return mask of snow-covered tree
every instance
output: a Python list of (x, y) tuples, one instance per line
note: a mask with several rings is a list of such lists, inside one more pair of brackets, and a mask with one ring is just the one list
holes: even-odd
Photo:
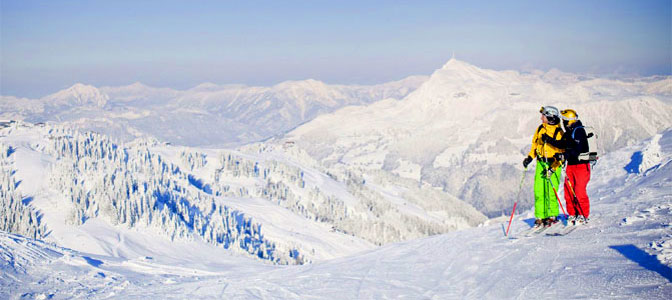
[(47, 233), (47, 229), (41, 221), (41, 217), (37, 211), (27, 203), (31, 200), (25, 199), (22, 195), (16, 188), (18, 185), (14, 176), (14, 172), (12, 168), (11, 155), (15, 150), (7, 145), (0, 143), (0, 230), (22, 235), (33, 238), (38, 239), (45, 237)]

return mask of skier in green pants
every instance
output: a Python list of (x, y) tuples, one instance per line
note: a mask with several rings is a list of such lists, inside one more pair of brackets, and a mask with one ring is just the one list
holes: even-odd
[(535, 157), (537, 161), (535, 172), (534, 192), (535, 196), (535, 226), (550, 226), (557, 221), (557, 217), (559, 214), (559, 207), (553, 187), (559, 187), (562, 165), (562, 150), (546, 142), (550, 139), (560, 140), (564, 132), (560, 126), (560, 114), (558, 109), (552, 106), (545, 106), (540, 109), (542, 123), (538, 128), (532, 139), (532, 147), (529, 154), (523, 162), (525, 169)]
[[(549, 226), (556, 221), (559, 211), (558, 203), (553, 187), (559, 186), (561, 174), (561, 165), (556, 168), (555, 171), (545, 162), (538, 159), (535, 171), (534, 191), (535, 197), (535, 218), (542, 221), (540, 222), (535, 220), (535, 224), (544, 222), (544, 225)], [(550, 181), (552, 181), (552, 186)]]

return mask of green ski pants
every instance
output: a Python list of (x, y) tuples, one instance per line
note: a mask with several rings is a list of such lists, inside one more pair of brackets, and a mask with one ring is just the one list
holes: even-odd
[[(550, 217), (557, 217), (559, 214), (559, 209), (558, 200), (549, 181), (544, 172), (548, 167), (547, 163), (537, 160), (537, 163), (535, 171), (534, 188), (535, 204), (535, 218), (540, 219), (544, 219)], [(553, 183), (553, 185), (557, 190), (560, 181), (562, 165), (555, 170), (550, 179)]]

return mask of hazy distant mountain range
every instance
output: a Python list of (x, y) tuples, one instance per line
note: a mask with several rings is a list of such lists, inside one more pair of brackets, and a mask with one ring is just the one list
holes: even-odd
[(127, 86), (98, 88), (83, 84), (76, 84), (69, 88), (39, 99), (29, 99), (6, 96), (0, 97), (0, 118), (25, 120), (33, 123), (50, 121), (69, 124), (75, 127), (107, 134), (126, 140), (145, 135), (154, 136), (164, 141), (191, 146), (206, 146), (239, 145), (261, 140), (287, 131), (323, 113), (330, 112), (347, 105), (362, 105), (388, 98), (401, 99), (426, 80), (427, 76), (413, 76), (402, 80), (373, 86), (341, 85), (330, 85), (315, 80), (293, 81), (284, 82), (271, 87), (252, 87), (241, 85), (218, 85), (206, 83), (185, 91), (163, 88), (154, 88), (138, 83)]

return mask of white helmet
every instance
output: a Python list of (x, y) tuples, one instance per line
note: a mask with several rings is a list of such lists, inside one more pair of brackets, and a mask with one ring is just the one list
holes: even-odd
[(556, 107), (552, 106), (542, 106), (540, 110), (540, 114), (541, 112), (547, 119), (549, 124), (554, 125), (559, 124), (560, 120), (560, 112)]

